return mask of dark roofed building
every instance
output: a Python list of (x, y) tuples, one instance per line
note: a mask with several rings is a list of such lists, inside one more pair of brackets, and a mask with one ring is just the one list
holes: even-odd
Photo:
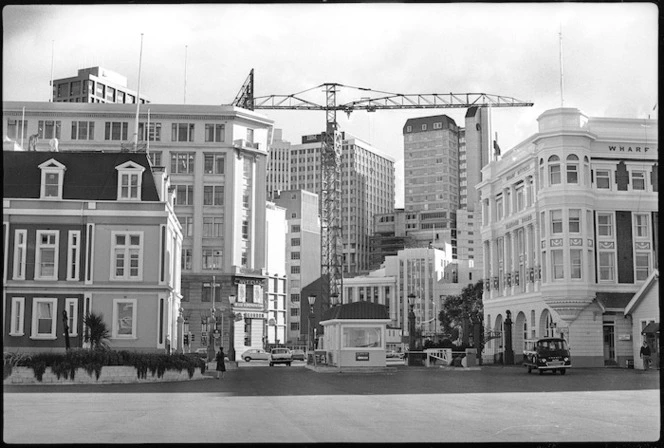
[(338, 319), (390, 319), (387, 306), (370, 302), (360, 301), (336, 306), (326, 311), (323, 315), (322, 321)]

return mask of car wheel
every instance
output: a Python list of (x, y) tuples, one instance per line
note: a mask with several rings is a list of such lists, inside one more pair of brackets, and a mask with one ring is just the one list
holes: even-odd
[(251, 358), (249, 357), (245, 357), (244, 360), (246, 362), (250, 362)]
[(530, 374), (532, 370), (532, 367), (530, 366), (528, 366), (527, 370), (528, 374)]
[(565, 375), (566, 371), (566, 369), (560, 369), (560, 371), (561, 375)]

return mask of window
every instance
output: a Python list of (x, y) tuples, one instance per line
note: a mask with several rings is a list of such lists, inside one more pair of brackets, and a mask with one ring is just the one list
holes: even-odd
[(128, 140), (128, 122), (105, 122), (105, 140)]
[(61, 138), (61, 122), (49, 120), (43, 121), (38, 121), (39, 137), (41, 139), (50, 139), (54, 138), (59, 139)]
[(213, 205), (218, 206), (223, 205), (224, 186), (215, 186), (205, 185), (204, 188), (204, 205)]
[(406, 126), (406, 132), (412, 132), (412, 126), (408, 125), (410, 126)]
[(8, 119), (7, 122), (7, 137), (12, 140), (18, 141), (22, 138), (24, 139), (28, 139), (28, 121)]
[(140, 201), (141, 199), (142, 175), (145, 169), (141, 166), (131, 161), (122, 164), (116, 167), (118, 174), (118, 190), (117, 194), (118, 200), (135, 200)]
[(194, 201), (194, 196), (193, 185), (176, 185), (176, 194), (175, 205), (193, 205)]
[(525, 208), (524, 189), (523, 187), (516, 189), (516, 211), (520, 211), (524, 209)]
[(9, 336), (24, 336), (24, 324), (25, 302), (25, 297), (12, 297), (11, 306), (10, 329)]
[(113, 299), (113, 311), (112, 334), (112, 338), (119, 339), (135, 339), (137, 336), (136, 332), (137, 324), (136, 320), (137, 316), (137, 306), (136, 299)]
[(254, 131), (255, 130), (248, 128), (246, 132), (246, 139), (248, 143), (254, 143)]
[(15, 280), (25, 280), (26, 260), (27, 234), (27, 229), (15, 230), (14, 245), (13, 272), (12, 278)]
[(244, 345), (247, 346), (251, 346), (252, 344), (252, 336), (251, 325), (252, 319), (248, 318), (244, 319), (244, 335), (245, 333), (244, 341)]
[(162, 124), (157, 122), (151, 122), (148, 127), (146, 123), (139, 123), (138, 135), (141, 141), (161, 141), (161, 134)]
[(112, 253), (111, 273), (110, 280), (142, 280), (142, 265), (143, 247), (142, 242), (143, 232), (111, 232), (112, 244), (111, 255)]
[(436, 122), (434, 123), (433, 124), (433, 129), (442, 129), (442, 122)]
[(291, 228), (291, 232), (293, 233), (297, 233), (301, 231), (301, 226), (299, 225), (292, 225)]
[(205, 142), (224, 142), (225, 136), (225, 124), (205, 124)]
[(291, 238), (291, 246), (300, 246), (300, 238)]
[(192, 268), (192, 249), (190, 248), (183, 248), (181, 254), (181, 268), (184, 270), (191, 270)]
[(64, 178), (64, 174), (66, 167), (55, 159), (51, 159), (39, 165), (41, 172), (41, 184), (40, 199), (62, 199), (63, 186)]
[(249, 224), (248, 220), (243, 220), (242, 223), (241, 231), (242, 233), (242, 239), (247, 240), (249, 239)]
[(550, 215), (551, 217), (551, 224), (552, 234), (563, 233), (563, 225), (562, 210), (552, 210)]
[(94, 140), (94, 122), (90, 121), (72, 121), (71, 136), (71, 140)]
[(578, 249), (570, 249), (571, 273), (571, 279), (582, 279), (581, 265), (582, 267), (582, 250)]
[(78, 299), (74, 298), (66, 298), (65, 301), (65, 310), (67, 314), (67, 322), (69, 334), (71, 336), (77, 336), (78, 322)]
[(59, 231), (38, 231), (36, 239), (37, 243), (35, 267), (35, 279), (46, 280), (56, 280), (58, 272), (57, 257), (58, 251), (59, 235)]
[(503, 219), (504, 208), (503, 205), (503, 200), (502, 195), (496, 198), (496, 200), (497, 222)]
[(300, 260), (300, 252), (291, 252), (291, 260)]
[(650, 270), (650, 257), (649, 253), (642, 252), (641, 254), (637, 252), (635, 256), (635, 260), (636, 280), (639, 281), (646, 280), (649, 274)]
[(152, 166), (162, 166), (162, 153), (160, 152), (151, 151), (148, 153), (148, 157), (150, 161)]
[(609, 170), (596, 170), (595, 175), (596, 188), (600, 189), (610, 189), (611, 187)]
[(290, 308), (290, 315), (294, 317), (300, 316), (299, 315), (299, 308)]
[(561, 168), (559, 163), (556, 163), (560, 160), (558, 156), (552, 155), (554, 156), (549, 157), (548, 161), (549, 173), (549, 184), (552, 185), (561, 184)]
[(183, 236), (185, 237), (189, 237), (193, 236), (193, 217), (191, 216), (181, 216), (178, 218), (183, 229)]
[(598, 228), (598, 236), (605, 236), (610, 237), (613, 235), (612, 230), (612, 214), (599, 214), (599, 212), (597, 216)]
[(553, 279), (563, 279), (564, 277), (563, 250), (551, 250), (552, 259)]
[(639, 190), (644, 191), (645, 189), (645, 172), (643, 171), (633, 171), (632, 174), (632, 189), (635, 190)]
[(223, 220), (221, 217), (213, 217), (207, 216), (203, 218), (203, 237), (218, 237), (222, 236), (222, 232)]
[(36, 339), (56, 339), (57, 298), (33, 298), (32, 315), (31, 338)]
[(614, 252), (599, 252), (599, 279), (605, 281), (614, 281)]
[(579, 169), (578, 160), (579, 160), (577, 156), (573, 154), (569, 154), (567, 158), (566, 171), (567, 169), (567, 184), (578, 184), (578, 167)]
[(368, 347), (378, 348), (382, 347), (381, 329), (376, 327), (343, 327), (342, 332), (342, 347), (345, 348), (370, 348)]
[(645, 238), (649, 237), (649, 215), (645, 214), (634, 214), (634, 219), (635, 221), (634, 225), (635, 231), (635, 237), (641, 237)]
[(192, 174), (194, 171), (194, 167), (195, 153), (172, 152), (171, 155), (171, 174)]
[(568, 219), (569, 231), (571, 233), (580, 233), (580, 217), (581, 211), (578, 209), (569, 209), (569, 221)]
[(225, 159), (223, 155), (217, 154), (204, 154), (204, 170), (205, 174), (224, 174), (224, 165)]
[(181, 142), (194, 142), (194, 123), (172, 123), (172, 135), (171, 140)]
[(219, 249), (207, 248), (203, 248), (202, 252), (203, 262), (203, 269), (207, 270), (222, 269), (222, 251)]
[(292, 273), (290, 274), (300, 274), (300, 266), (291, 266), (290, 272)]
[(291, 299), (291, 302), (294, 304), (296, 304), (300, 302), (300, 294), (296, 293), (294, 293), (290, 295)]
[(68, 236), (67, 268), (67, 280), (78, 280), (80, 275), (80, 231), (69, 231)]

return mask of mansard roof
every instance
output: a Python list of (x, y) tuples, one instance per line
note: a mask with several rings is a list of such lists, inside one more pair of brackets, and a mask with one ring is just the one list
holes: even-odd
[(52, 159), (66, 168), (64, 178), (62, 198), (66, 200), (117, 200), (118, 192), (118, 166), (131, 162), (144, 168), (142, 175), (142, 201), (160, 201), (159, 196), (146, 153), (75, 151), (69, 152), (3, 151), (3, 198), (40, 198), (41, 174), (40, 165)]

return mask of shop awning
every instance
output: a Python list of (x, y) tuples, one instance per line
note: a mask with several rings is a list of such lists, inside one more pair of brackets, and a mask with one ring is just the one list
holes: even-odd
[(659, 323), (655, 322), (651, 322), (642, 330), (642, 334), (655, 334), (659, 333)]

